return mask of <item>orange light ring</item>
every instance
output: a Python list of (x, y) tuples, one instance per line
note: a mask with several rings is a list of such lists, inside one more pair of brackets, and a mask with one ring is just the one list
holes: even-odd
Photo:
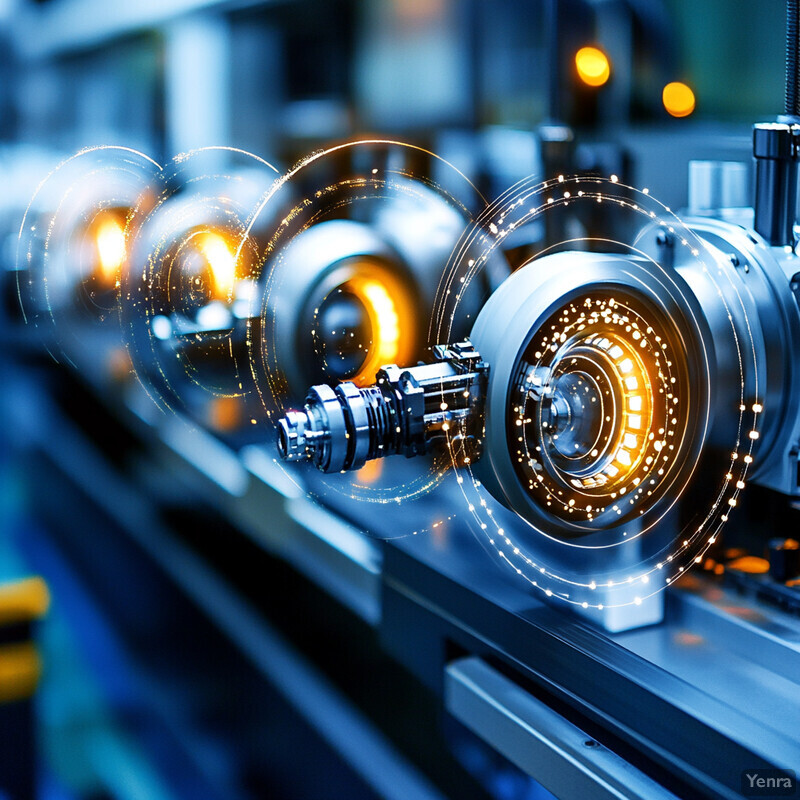
[(347, 378), (359, 386), (372, 385), (379, 369), (388, 364), (409, 364), (417, 351), (419, 338), (418, 332), (419, 324), (415, 317), (415, 306), (411, 292), (406, 282), (379, 261), (370, 259), (357, 259), (350, 267), (350, 276), (336, 288), (352, 293), (363, 304), (368, 316), (372, 335), (368, 344), (366, 356), (354, 376)]
[[(574, 524), (607, 525), (608, 521), (642, 515), (659, 494), (660, 485), (669, 485), (688, 408), (685, 396), (686, 386), (674, 336), (665, 328), (647, 320), (619, 299), (600, 295), (578, 299), (552, 316), (530, 343), (517, 380), (518, 394), (509, 419), (508, 441), (515, 470), (530, 499), (549, 513)], [(557, 393), (557, 381), (550, 385), (551, 376), (569, 374), (571, 369), (589, 376), (608, 396), (603, 444), (588, 454), (598, 461), (593, 471), (584, 466), (573, 470), (561, 446), (556, 446), (550, 430), (542, 426), (542, 401), (525, 386), (526, 376), (532, 372), (548, 375), (540, 397), (551, 398)], [(597, 365), (594, 375), (585, 368), (588, 361)], [(591, 460), (584, 458), (584, 464), (591, 466)]]

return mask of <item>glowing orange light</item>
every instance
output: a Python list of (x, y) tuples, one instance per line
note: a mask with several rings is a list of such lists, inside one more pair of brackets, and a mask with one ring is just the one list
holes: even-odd
[(358, 385), (371, 384), (374, 380), (376, 372), (385, 365), (395, 363), (405, 364), (412, 351), (415, 334), (410, 301), (405, 290), (387, 275), (382, 274), (376, 275), (373, 270), (372, 274), (356, 275), (347, 284), (364, 305), (370, 322), (371, 334), (371, 341), (367, 356), (353, 380)]
[(693, 113), (695, 109), (696, 101), (694, 93), (690, 87), (683, 83), (679, 82), (670, 82), (664, 88), (662, 94), (662, 100), (665, 108), (669, 114), (675, 117), (686, 117)]
[(653, 426), (654, 416), (652, 390), (646, 365), (640, 356), (627, 341), (613, 334), (596, 339), (595, 345), (606, 351), (613, 362), (623, 400), (622, 413), (614, 444), (615, 452), (613, 463), (609, 463), (603, 471), (604, 475), (595, 475), (592, 480), (600, 479), (604, 483), (609, 480), (624, 481), (638, 470), (646, 454), (648, 435)]
[(107, 284), (114, 285), (118, 279), (126, 257), (126, 239), (124, 226), (114, 214), (108, 214), (100, 219), (95, 232), (95, 240), (97, 251), (99, 270), (100, 275)]
[(376, 281), (367, 281), (361, 286), (361, 291), (368, 302), (370, 316), (374, 318), (373, 342), (375, 346), (376, 356), (383, 364), (392, 362), (397, 356), (400, 333), (398, 312), (395, 303), (384, 285)]
[(240, 398), (236, 397), (223, 397), (213, 397), (207, 409), (208, 421), (209, 425), (216, 431), (225, 432), (229, 432), (234, 430), (241, 426), (243, 406)]
[(611, 71), (609, 59), (603, 51), (595, 47), (586, 46), (579, 49), (575, 56), (575, 64), (579, 78), (587, 85), (593, 87), (599, 87), (605, 84), (609, 79)]
[(374, 483), (381, 477), (383, 466), (383, 461), (380, 459), (376, 459), (365, 462), (367, 463), (356, 473), (359, 482), (369, 485)]
[(728, 563), (727, 568), (750, 574), (766, 574), (769, 570), (769, 562), (765, 559), (758, 557), (748, 555), (734, 560)]
[(227, 240), (223, 235), (213, 232), (202, 232), (197, 237), (197, 246), (203, 255), (211, 270), (214, 282), (214, 294), (217, 299), (228, 300), (232, 297), (236, 281), (236, 258)]

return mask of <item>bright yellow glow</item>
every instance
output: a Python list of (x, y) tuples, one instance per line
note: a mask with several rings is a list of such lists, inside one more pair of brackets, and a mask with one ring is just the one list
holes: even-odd
[(126, 257), (126, 239), (124, 226), (114, 214), (107, 214), (98, 223), (95, 234), (95, 239), (101, 278), (108, 284), (112, 285), (116, 284)]
[(214, 295), (217, 300), (228, 300), (232, 298), (234, 287), (236, 283), (236, 259), (225, 237), (219, 233), (209, 232), (202, 232), (197, 237), (197, 245), (211, 269), (214, 282)]
[(664, 106), (668, 113), (674, 117), (685, 117), (690, 115), (695, 109), (696, 102), (694, 93), (690, 87), (683, 83), (679, 82), (670, 82), (664, 88), (662, 94), (662, 99)]
[(587, 85), (593, 87), (600, 87), (608, 81), (610, 76), (610, 61), (603, 51), (595, 47), (586, 46), (578, 50), (575, 56), (575, 64), (579, 78)]
[(362, 288), (363, 295), (368, 299), (377, 320), (377, 330), (373, 333), (377, 340), (376, 347), (379, 357), (383, 359), (382, 363), (391, 363), (396, 357), (400, 335), (399, 318), (395, 304), (384, 285), (376, 281), (368, 281)]
[(374, 374), (380, 367), (397, 361), (401, 336), (399, 315), (397, 306), (385, 284), (376, 279), (368, 278), (353, 281), (357, 293), (366, 307), (372, 330), (372, 343), (369, 357), (359, 373), (366, 373), (369, 369), (369, 375), (374, 379)]
[(0, 585), (0, 625), (11, 625), (36, 619), (42, 616), (47, 612), (50, 602), (50, 597), (47, 585), (41, 577), (32, 577)]
[(405, 364), (415, 351), (416, 331), (412, 303), (407, 290), (394, 276), (365, 262), (355, 264), (355, 275), (344, 284), (362, 301), (369, 318), (371, 334), (367, 355), (358, 372), (352, 379), (358, 385), (368, 385), (374, 382), (375, 375), (382, 366), (394, 363)]
[(628, 467), (632, 464), (630, 452), (624, 449), (617, 450), (616, 461), (622, 465)]
[(382, 459), (375, 459), (366, 462), (364, 466), (356, 472), (356, 476), (359, 483), (370, 485), (375, 483), (381, 476), (384, 463)]
[(648, 436), (653, 424), (653, 402), (648, 370), (640, 353), (626, 339), (615, 337), (595, 337), (594, 344), (607, 352), (612, 359), (622, 396), (622, 405), (612, 445), (613, 463), (602, 467), (602, 471), (612, 482), (619, 483), (630, 479), (635, 487), (642, 481), (635, 474), (646, 455)]

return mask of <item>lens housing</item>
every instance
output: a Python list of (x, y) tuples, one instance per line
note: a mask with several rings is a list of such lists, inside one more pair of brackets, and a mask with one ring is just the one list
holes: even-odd
[(349, 220), (334, 220), (319, 223), (297, 235), (281, 255), (265, 293), (265, 334), (263, 355), (271, 378), (279, 371), (290, 394), (303, 396), (308, 386), (326, 380), (333, 382), (352, 380), (361, 385), (372, 383), (376, 372), (385, 363), (405, 363), (420, 351), (423, 336), (416, 310), (419, 304), (419, 296), (413, 277), (399, 255), (370, 226)]
[[(539, 531), (561, 541), (579, 540), (592, 546), (613, 545), (636, 537), (663, 516), (691, 479), (708, 430), (712, 368), (705, 345), (709, 333), (699, 306), (679, 276), (664, 274), (644, 258), (578, 252), (553, 254), (518, 271), (496, 291), (479, 316), (470, 339), (491, 367), (486, 407), (484, 454), (474, 471), (491, 492)], [(511, 321), (505, 330), (496, 323), (499, 319)]]

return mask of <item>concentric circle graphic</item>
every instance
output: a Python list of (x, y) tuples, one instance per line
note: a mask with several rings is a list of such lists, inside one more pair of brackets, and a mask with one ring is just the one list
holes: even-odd
[(616, 179), (562, 176), (543, 183), (528, 178), (489, 205), (460, 172), (428, 150), (393, 141), (367, 139), (313, 153), (282, 175), (264, 160), (232, 148), (209, 148), (178, 156), (163, 168), (142, 154), (122, 148), (93, 148), (68, 159), (43, 182), (28, 208), (20, 233), (17, 278), (23, 314), (42, 332), (52, 353), (67, 353), (66, 337), (86, 336), (85, 320), (99, 327), (119, 321), (135, 372), (154, 400), (165, 409), (204, 408), (212, 397), (237, 403), (236, 425), (248, 421), (269, 437), (272, 421), (303, 401), (309, 386), (346, 381), (368, 387), (381, 366), (431, 360), (431, 347), (469, 339), (489, 366), (481, 439), (475, 458), (463, 458), (458, 422), (449, 429), (449, 451), (426, 459), (371, 462), (353, 475), (301, 474), (304, 491), (335, 506), (355, 500), (388, 505), (420, 500), (451, 474), (471, 525), (493, 554), (539, 590), (568, 602), (599, 609), (640, 603), (673, 581), (714, 543), (744, 487), (762, 431), (774, 439), (776, 424), (761, 425), (768, 382), (763, 360), (764, 321), (752, 317), (755, 306), (705, 234), (700, 236), (649, 195)]
[(246, 342), (248, 321), (257, 300), (261, 244), (272, 232), (251, 226), (253, 212), (279, 175), (272, 165), (244, 151), (227, 148), (206, 148), (176, 157), (159, 172), (152, 208), (130, 244), (134, 269), (129, 270), (123, 283), (123, 334), (138, 375), (155, 401), (165, 409), (186, 409), (214, 398), (243, 398), (256, 392), (250, 384)]

